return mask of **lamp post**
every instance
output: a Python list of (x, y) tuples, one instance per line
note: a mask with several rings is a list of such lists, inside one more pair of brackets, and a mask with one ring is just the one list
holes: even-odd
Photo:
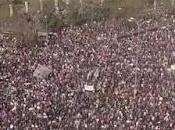
[(46, 24), (45, 25), (46, 37), (46, 41), (47, 43), (49, 39), (48, 36), (48, 26), (47, 15), (44, 16)]

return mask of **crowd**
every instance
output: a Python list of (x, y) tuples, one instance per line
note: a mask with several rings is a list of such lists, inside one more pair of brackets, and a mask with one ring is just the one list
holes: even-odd
[[(61, 30), (58, 38), (50, 39), (49, 43), (29, 48), (20, 48), (15, 45), (19, 42), (15, 37), (1, 36), (0, 43), (0, 130), (83, 130), (171, 130), (175, 129), (175, 77), (173, 72), (169, 69), (171, 65), (175, 64), (175, 46), (174, 42), (175, 30), (175, 19), (173, 13), (161, 16), (147, 16), (130, 20), (126, 20), (118, 22), (114, 21), (99, 22), (95, 22), (76, 27), (66, 27)], [(52, 69), (52, 73), (45, 79), (38, 79), (32, 75), (36, 68), (39, 64), (47, 66)], [(144, 33), (139, 33), (136, 35), (132, 35), (135, 31), (146, 30)], [(84, 87), (89, 85), (93, 91), (87, 91)], [(149, 27), (156, 27), (158, 30), (149, 31)], [(125, 34), (131, 34), (125, 38)], [(124, 37), (119, 38), (122, 34)]]

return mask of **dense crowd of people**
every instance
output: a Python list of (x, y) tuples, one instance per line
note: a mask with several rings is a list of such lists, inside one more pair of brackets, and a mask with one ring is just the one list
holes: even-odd
[[(0, 130), (7, 130), (85, 130), (142, 130), (171, 130), (175, 129), (175, 79), (173, 71), (169, 69), (171, 65), (175, 64), (175, 46), (174, 42), (175, 30), (175, 20), (174, 15), (169, 13), (168, 15), (147, 16), (126, 21), (126, 20), (118, 22), (114, 21), (99, 22), (99, 23), (94, 22), (77, 27), (68, 27), (61, 30), (57, 38), (51, 38), (48, 43), (29, 48), (20, 48), (15, 45), (19, 42), (15, 37), (1, 36), (0, 43)], [(48, 78), (39, 80), (32, 75), (38, 64), (47, 66), (53, 69)], [(94, 91), (86, 91), (85, 86), (90, 85), (94, 87)], [(156, 27), (156, 30), (148, 31), (152, 27)], [(141, 31), (145, 31), (136, 35), (131, 35)]]

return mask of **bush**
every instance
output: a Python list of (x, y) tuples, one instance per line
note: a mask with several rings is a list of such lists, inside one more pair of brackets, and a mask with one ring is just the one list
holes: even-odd
[(12, 3), (15, 4), (21, 4), (25, 1), (21, 0), (12, 0)]
[(18, 14), (14, 17), (7, 20), (6, 19), (6, 24), (5, 31), (12, 32), (15, 34), (18, 42), (17, 41), (17, 46), (22, 47), (31, 47), (37, 44), (37, 33), (40, 29), (41, 31), (41, 26), (39, 18), (39, 14), (34, 11), (28, 14), (22, 13), (16, 13)]
[(57, 13), (55, 13), (55, 11), (51, 5), (46, 5), (46, 9), (43, 14), (41, 18), (40, 18), (42, 25), (42, 26), (45, 30), (46, 26), (46, 19), (44, 19), (45, 14), (47, 17), (48, 15), (47, 22), (48, 30), (52, 31), (56, 29), (54, 28), (58, 28), (64, 26), (75, 25), (79, 25), (92, 21), (99, 21), (107, 19), (110, 15), (109, 16), (110, 12), (109, 8), (105, 7), (103, 7), (93, 4), (92, 3), (90, 7), (89, 5), (85, 7), (84, 7), (82, 11), (80, 11), (79, 7), (75, 5), (71, 5), (71, 7), (67, 7), (63, 4), (65, 3), (61, 3), (59, 9), (60, 7), (60, 11)]

